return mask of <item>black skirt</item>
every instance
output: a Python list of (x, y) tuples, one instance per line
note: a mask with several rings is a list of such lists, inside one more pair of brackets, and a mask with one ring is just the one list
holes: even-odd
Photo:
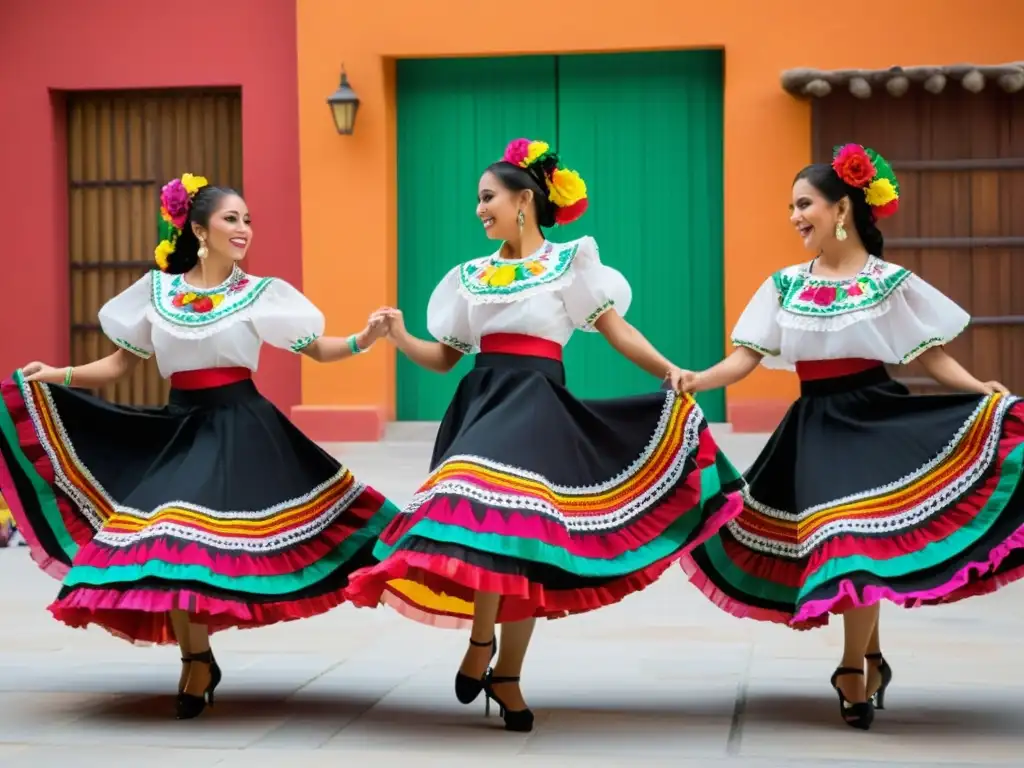
[(187, 610), (212, 632), (231, 627), (254, 627), (316, 615), (341, 603), (350, 571), (374, 562), (371, 553), (376, 537), (398, 510), (378, 493), (356, 481), (350, 472), (305, 436), (246, 380), (210, 389), (172, 390), (168, 406), (154, 409), (117, 406), (78, 390), (24, 381), (19, 373), (2, 384), (0, 427), (0, 487), (38, 564), (64, 583), (50, 610), (59, 621), (78, 627), (94, 623), (134, 642), (173, 642), (168, 610)]
[(401, 515), (385, 530), (374, 553), (382, 563), (353, 575), (348, 595), (356, 604), (371, 606), (382, 600), (412, 618), (432, 625), (463, 626), (471, 620), (475, 591), (502, 594), (498, 621), (511, 621), (531, 617), (556, 617), (592, 610), (619, 600), (649, 585), (685, 552), (717, 531), (739, 509), (741, 477), (718, 450), (696, 401), (668, 391), (619, 399), (579, 401), (564, 387), (564, 371), (560, 362), (540, 357), (489, 353), (477, 355), (474, 369), (463, 378), (440, 427), (432, 459), (431, 474)]
[(1024, 484), (1020, 483), (1024, 453), (1024, 403), (1017, 397), (971, 395), (913, 396), (880, 367), (852, 375), (802, 383), (801, 394), (746, 475), (749, 484), (742, 513), (716, 536), (683, 560), (684, 567), (707, 596), (733, 615), (809, 628), (826, 624), (830, 614), (887, 600), (906, 607), (949, 602), (992, 591), (1024, 574)]

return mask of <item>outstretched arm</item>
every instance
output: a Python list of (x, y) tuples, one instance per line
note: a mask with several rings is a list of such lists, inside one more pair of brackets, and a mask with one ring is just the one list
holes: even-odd
[(388, 323), (388, 337), (403, 354), (416, 364), (426, 369), (440, 373), (447, 373), (462, 359), (462, 353), (447, 345), (439, 342), (420, 339), (409, 333), (406, 328), (401, 310), (390, 308), (383, 308), (371, 316), (371, 320), (379, 316), (386, 318)]
[(942, 385), (952, 389), (983, 394), (991, 394), (997, 391), (1008, 395), (1008, 390), (998, 381), (982, 382), (971, 374), (941, 347), (933, 347), (920, 355), (919, 359), (928, 374)]
[(676, 367), (651, 344), (642, 333), (629, 323), (614, 309), (609, 309), (594, 322), (594, 326), (614, 349), (643, 370), (656, 378), (663, 379), (667, 377), (672, 369)]
[(679, 393), (691, 391), (694, 374), (671, 363), (649, 342), (643, 334), (629, 323), (614, 309), (609, 309), (594, 322), (594, 326), (606, 339), (613, 348), (636, 365), (653, 376), (668, 381), (672, 389)]
[(741, 346), (736, 349), (723, 360), (710, 368), (696, 374), (691, 391), (698, 392), (711, 390), (729, 386), (741, 380), (750, 374), (759, 365), (763, 356), (750, 348)]
[(364, 329), (357, 333), (346, 337), (335, 337), (327, 336), (318, 338), (301, 350), (302, 354), (318, 362), (329, 363), (346, 359), (369, 349), (380, 338), (386, 335), (388, 330), (388, 323), (386, 318), (382, 317), (372, 318)]
[(117, 349), (115, 352), (99, 360), (77, 367), (55, 368), (37, 361), (32, 362), (22, 368), (22, 373), (27, 381), (37, 381), (54, 384), (70, 384), (71, 386), (89, 389), (98, 389), (114, 382), (131, 373), (139, 361), (139, 357), (122, 349)]

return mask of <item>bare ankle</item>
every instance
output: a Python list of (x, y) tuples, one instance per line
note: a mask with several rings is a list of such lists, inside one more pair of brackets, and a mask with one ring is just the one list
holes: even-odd
[(496, 678), (515, 678), (517, 681), (521, 674), (521, 666), (515, 665), (504, 664), (499, 656), (493, 668), (493, 676)]
[(840, 666), (844, 668), (856, 670), (865, 670), (866, 662), (863, 657), (850, 657), (843, 655)]

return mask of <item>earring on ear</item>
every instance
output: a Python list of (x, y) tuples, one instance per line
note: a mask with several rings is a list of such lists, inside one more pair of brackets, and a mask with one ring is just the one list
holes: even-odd
[(835, 236), (838, 241), (843, 241), (847, 238), (848, 234), (841, 220), (836, 223), (835, 230)]
[(200, 260), (204, 260), (207, 258), (208, 252), (204, 239), (200, 238), (200, 246), (197, 251), (197, 255)]
[(525, 225), (525, 215), (524, 210), (520, 209), (517, 216), (517, 223), (521, 235)]

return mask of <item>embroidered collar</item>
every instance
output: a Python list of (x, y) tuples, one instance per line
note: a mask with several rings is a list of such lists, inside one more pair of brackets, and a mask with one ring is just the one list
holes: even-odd
[(500, 252), (461, 264), (459, 271), (460, 290), (468, 297), (482, 300), (518, 296), (526, 291), (551, 284), (566, 274), (578, 250), (578, 243), (560, 244), (546, 242), (539, 250), (529, 256), (518, 259), (503, 259)]
[(236, 265), (227, 280), (215, 287), (204, 289), (191, 286), (182, 275), (168, 275), (158, 270), (152, 271), (152, 303), (159, 317), (176, 325), (191, 327), (200, 327), (214, 323), (249, 306), (262, 294), (273, 278), (257, 278), (248, 275)]
[(783, 269), (773, 275), (773, 280), (779, 292), (781, 308), (793, 314), (821, 317), (837, 315), (866, 309), (877, 305), (889, 297), (911, 274), (909, 270), (870, 255), (863, 269), (856, 275), (846, 278), (830, 278), (817, 276), (811, 270), (812, 262)]

